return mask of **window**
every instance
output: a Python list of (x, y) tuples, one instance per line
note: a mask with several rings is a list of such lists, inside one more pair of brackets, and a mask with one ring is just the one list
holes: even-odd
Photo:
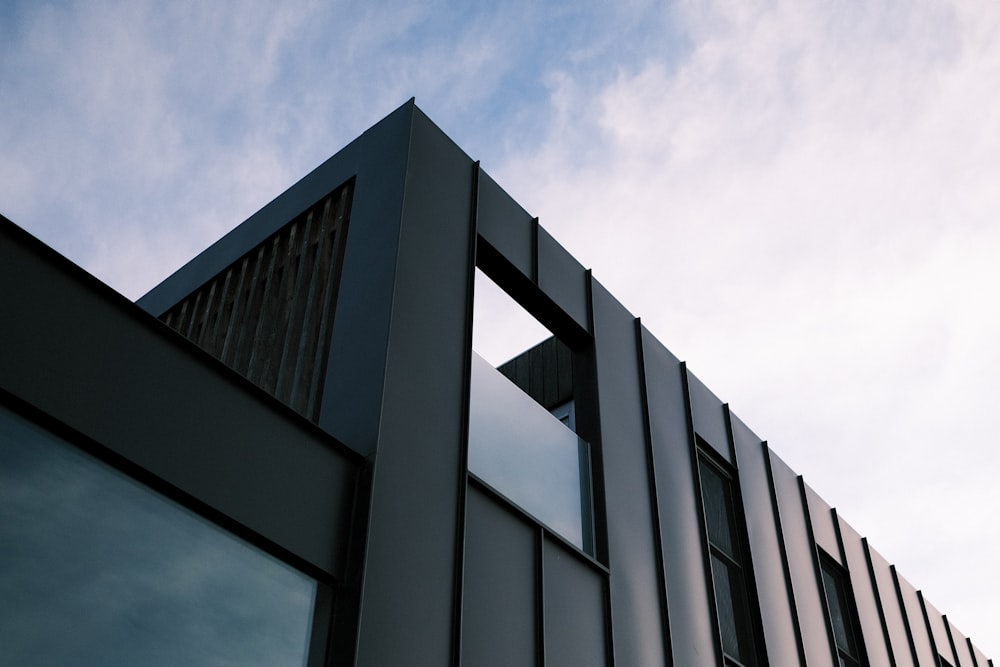
[(858, 625), (856, 612), (851, 594), (847, 572), (821, 551), (820, 560), (824, 594), (830, 623), (840, 667), (859, 667), (863, 664), (861, 645), (858, 639), (857, 631)]
[(575, 434), (561, 417), (548, 412), (478, 355), (473, 353), (469, 434), (469, 471), (514, 502), (573, 544), (588, 553), (593, 553), (592, 522), (590, 510), (590, 445)]
[(734, 501), (734, 484), (732, 478), (718, 466), (701, 455), (698, 460), (706, 530), (709, 544), (712, 580), (720, 635), (727, 665), (756, 665), (753, 625), (750, 610), (750, 591), (742, 533), (737, 523), (737, 507)]
[(177, 665), (305, 665), (317, 582), (0, 406), (0, 600), (0, 664)]

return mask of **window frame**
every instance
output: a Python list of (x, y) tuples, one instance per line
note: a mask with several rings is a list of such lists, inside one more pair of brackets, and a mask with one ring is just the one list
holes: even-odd
[[(819, 585), (823, 608), (827, 623), (833, 655), (840, 665), (847, 667), (868, 667), (869, 663), (861, 633), (861, 627), (849, 571), (817, 545)], [(831, 604), (829, 588), (827, 584), (828, 578), (835, 588), (838, 595), (837, 604), (844, 623), (844, 630), (848, 643), (853, 643), (853, 647), (843, 647), (838, 643), (833, 611)], [(853, 649), (855, 655), (849, 653)]]
[[(743, 504), (737, 476), (734, 469), (711, 452), (711, 447), (698, 436), (695, 463), (698, 498), (705, 549), (706, 579), (718, 645), (725, 665), (733, 667), (751, 667), (768, 662), (763, 654), (762, 629)], [(726, 505), (731, 553), (726, 553), (724, 549), (713, 542), (708, 516), (705, 489), (705, 469), (717, 476), (723, 483), (723, 498)], [(733, 612), (736, 636), (742, 655), (736, 656), (727, 651), (722, 633), (722, 625), (713, 558), (725, 564), (730, 583), (730, 607)], [(735, 572), (738, 580), (734, 583), (731, 576)], [(739, 601), (732, 594), (734, 590), (739, 594)]]

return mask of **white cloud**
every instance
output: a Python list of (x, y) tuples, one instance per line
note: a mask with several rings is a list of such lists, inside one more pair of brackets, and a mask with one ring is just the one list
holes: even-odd
[(987, 646), (1000, 615), (1000, 591), (954, 585), (956, 576), (968, 571), (989, 582), (1000, 533), (980, 509), (1000, 502), (991, 480), (1000, 462), (993, 446), (990, 403), (998, 395), (1000, 306), (990, 294), (1000, 281), (1000, 229), (994, 222), (1000, 206), (1000, 141), (997, 136), (1000, 91), (986, 82), (995, 79), (1000, 46), (991, 36), (1000, 12), (988, 5), (937, 3), (685, 2), (678, 14), (694, 47), (684, 59), (670, 63), (653, 57), (639, 67), (623, 69), (610, 84), (592, 86), (564, 71), (552, 73), (552, 114), (560, 123), (542, 145), (524, 152), (493, 172), (503, 184), (677, 354), (826, 498), (978, 643)]

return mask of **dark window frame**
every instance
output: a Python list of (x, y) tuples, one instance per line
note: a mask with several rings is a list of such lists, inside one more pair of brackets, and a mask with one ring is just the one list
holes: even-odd
[[(710, 446), (698, 437), (696, 452), (696, 466), (703, 535), (707, 552), (705, 556), (708, 591), (714, 615), (714, 622), (724, 664), (733, 667), (750, 667), (768, 662), (762, 653), (761, 622), (747, 534), (745, 515), (736, 471), (712, 452)], [(709, 521), (706, 487), (706, 471), (716, 476), (722, 483), (722, 500), (725, 505), (729, 543), (728, 548), (713, 541), (713, 531)], [(728, 606), (732, 611), (732, 619), (739, 655), (735, 655), (729, 650), (723, 632), (719, 594), (714, 564), (717, 560), (725, 568), (730, 594)]]
[[(819, 586), (824, 606), (824, 612), (827, 622), (833, 654), (841, 667), (868, 667), (868, 661), (862, 637), (856, 601), (851, 583), (849, 571), (823, 550), (817, 546), (819, 573)], [(833, 593), (837, 595), (836, 601), (843, 626), (840, 632), (847, 642), (847, 646), (842, 645), (838, 633), (835, 611), (831, 603), (831, 584), (834, 588)]]

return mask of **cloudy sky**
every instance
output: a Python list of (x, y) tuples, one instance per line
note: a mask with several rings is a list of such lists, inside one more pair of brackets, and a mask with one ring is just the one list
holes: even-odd
[(409, 97), (475, 158), (749, 425), (989, 655), (1000, 656), (1000, 578), (995, 567), (1000, 548), (996, 399), (1000, 394), (1000, 219), (1000, 6), (993, 0), (706, 0), (549, 3), (287, 2), (272, 10), (257, 2), (48, 2), (8, 0), (0, 11), (0, 211), (129, 297), (137, 297)]

